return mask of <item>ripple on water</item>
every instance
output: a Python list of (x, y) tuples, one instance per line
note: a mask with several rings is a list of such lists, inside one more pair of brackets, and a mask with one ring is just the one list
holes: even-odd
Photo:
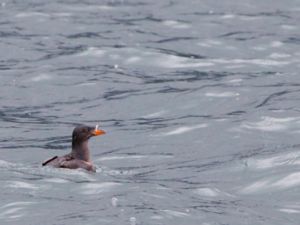
[(298, 204), (287, 204), (289, 205), (284, 205), (283, 207), (278, 210), (278, 211), (290, 214), (300, 214), (300, 205)]
[(218, 189), (214, 188), (199, 188), (194, 191), (197, 195), (199, 195), (209, 197), (217, 197), (220, 193), (220, 191)]
[(31, 78), (30, 81), (35, 82), (37, 82), (49, 80), (53, 79), (52, 76), (51, 76), (48, 74), (41, 74), (37, 76)]
[(300, 184), (300, 172), (293, 172), (293, 173), (286, 175), (268, 175), (266, 178), (255, 181), (251, 184), (241, 189), (240, 193), (245, 194), (250, 194), (270, 192), (275, 192), (291, 188), (298, 187)]
[(168, 27), (170, 27), (176, 29), (186, 29), (191, 27), (192, 26), (186, 23), (181, 22), (173, 20), (166, 20), (162, 22), (162, 24)]
[(200, 125), (190, 126), (185, 126), (179, 127), (175, 129), (168, 132), (162, 133), (158, 136), (168, 136), (177, 135), (193, 131), (199, 129), (208, 127), (208, 125), (206, 124), (198, 124)]
[(36, 185), (25, 182), (19, 181), (9, 181), (7, 185), (7, 187), (20, 189), (24, 189), (37, 190), (40, 188)]
[(81, 191), (79, 192), (85, 195), (90, 195), (99, 194), (105, 192), (109, 192), (113, 188), (121, 185), (120, 183), (110, 182), (104, 182), (100, 183), (92, 183), (82, 184), (80, 189)]
[(245, 122), (240, 126), (243, 128), (249, 129), (252, 130), (271, 131), (284, 131), (289, 130), (294, 127), (298, 128), (300, 119), (299, 117), (292, 117), (278, 118), (266, 116), (261, 118), (261, 121), (255, 122)]
[(95, 162), (100, 161), (104, 161), (121, 160), (126, 160), (124, 161), (133, 160), (139, 160), (143, 159), (156, 160), (168, 158), (172, 158), (174, 156), (168, 155), (163, 155), (157, 154), (159, 155), (122, 155), (106, 156), (98, 158), (94, 160)]
[(191, 215), (185, 212), (183, 212), (172, 210), (160, 210), (166, 214), (166, 216), (171, 217), (185, 217)]
[(258, 170), (275, 169), (276, 167), (291, 166), (300, 165), (300, 153), (298, 152), (291, 152), (293, 153), (288, 153), (280, 154), (276, 156), (266, 158), (254, 159), (256, 158), (248, 159), (247, 162), (247, 167), (250, 169)]
[(231, 97), (236, 97), (240, 95), (239, 93), (235, 92), (209, 92), (205, 93), (205, 96), (210, 97), (222, 98)]
[(36, 202), (26, 201), (20, 201), (16, 202), (12, 202), (0, 207), (0, 219), (7, 220), (11, 220), (20, 218), (24, 216), (25, 214), (24, 209), (25, 211), (26, 207), (31, 205), (36, 204)]

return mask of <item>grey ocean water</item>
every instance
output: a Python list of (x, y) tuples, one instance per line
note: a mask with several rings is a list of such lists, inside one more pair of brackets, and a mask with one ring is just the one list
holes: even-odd
[[(299, 195), (300, 179), (300, 80), (299, 76), (300, 48), (300, 2), (296, 0), (253, 0), (231, 1), (191, 0), (187, 1), (173, 0), (152, 1), (140, 0), (98, 1), (94, 0), (74, 1), (2, 0), (0, 6), (0, 154), (0, 224), (27, 225), (79, 225), (83, 224), (174, 225), (184, 224), (203, 225), (298, 225), (300, 217), (300, 199)], [(49, 157), (69, 153), (72, 128), (79, 123), (94, 125), (99, 122), (108, 134), (91, 140), (90, 145), (93, 160), (98, 169), (96, 175), (78, 170), (66, 170), (41, 167), (41, 162)]]

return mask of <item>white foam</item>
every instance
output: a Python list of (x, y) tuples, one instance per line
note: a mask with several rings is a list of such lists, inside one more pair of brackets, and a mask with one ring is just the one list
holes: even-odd
[(54, 183), (67, 183), (70, 181), (60, 178), (47, 178), (49, 179), (44, 179), (45, 182)]
[(281, 131), (289, 129), (291, 125), (293, 125), (294, 122), (299, 121), (299, 118), (293, 117), (280, 118), (268, 117), (262, 117), (262, 120), (258, 122), (246, 122), (241, 125), (242, 128), (265, 131)]
[(136, 63), (142, 60), (142, 58), (141, 57), (133, 56), (131, 58), (130, 56), (127, 60), (126, 58), (126, 63), (129, 64)]
[(150, 156), (142, 155), (127, 155), (123, 156), (112, 156), (102, 157), (95, 160), (93, 161), (104, 161), (117, 160), (130, 159), (128, 160), (136, 159), (140, 159), (149, 157)]
[(67, 7), (71, 10), (76, 11), (90, 11), (88, 12), (93, 11), (104, 11), (113, 10), (114, 8), (114, 7), (107, 5), (83, 5), (81, 6), (75, 6)]
[(85, 83), (80, 83), (76, 86), (93, 86), (97, 84), (94, 82), (87, 82)]
[(281, 60), (279, 61), (267, 59), (233, 59), (229, 60), (225, 59), (213, 59), (215, 60), (210, 60), (215, 63), (226, 64), (250, 64), (257, 65), (270, 66), (268, 65), (274, 66), (278, 66), (290, 64), (290, 62), (289, 61), (285, 61)]
[(184, 212), (182, 212), (171, 210), (160, 210), (171, 216), (178, 217), (182, 217), (189, 216), (189, 214)]
[(240, 95), (239, 93), (233, 92), (218, 92), (220, 93), (212, 92), (209, 92), (205, 93), (205, 96), (210, 97), (215, 97), (219, 98), (228, 97), (235, 97)]
[(106, 52), (107, 51), (94, 47), (89, 47), (88, 49), (76, 55), (81, 56), (90, 56), (99, 57), (103, 56)]
[[(123, 48), (119, 49), (113, 48), (106, 48), (90, 47), (82, 52), (76, 55), (78, 56), (101, 57), (109, 58), (115, 61), (111, 63), (117, 63), (115, 68), (118, 69), (119, 67), (119, 62), (122, 66), (122, 63), (126, 64), (150, 66), (160, 67), (169, 69), (192, 68), (210, 67), (219, 64), (223, 64), (228, 67), (234, 68), (236, 67), (238, 68), (247, 65), (272, 66), (281, 66), (289, 64), (293, 62), (286, 56), (288, 55), (277, 55), (273, 54), (272, 57), (259, 59), (229, 59), (225, 58), (207, 59), (196, 59), (192, 57), (183, 57), (175, 55), (165, 54), (161, 52), (152, 51), (148, 51), (144, 49), (130, 48)], [(198, 45), (207, 47), (214, 46), (219, 46), (223, 43), (216, 40), (207, 40), (198, 44)], [(287, 60), (283, 60), (285, 56)]]
[(212, 66), (215, 64), (212, 62), (204, 61), (193, 59), (189, 59), (172, 55), (166, 56), (165, 55), (158, 58), (156, 60), (156, 65), (158, 65), (165, 68), (186, 68), (203, 67), (207, 67)]
[(291, 25), (281, 25), (281, 28), (287, 30), (294, 30), (299, 29), (295, 26)]
[(205, 128), (209, 125), (205, 124), (198, 124), (200, 125), (190, 126), (189, 127), (187, 126), (179, 127), (173, 130), (162, 134), (164, 136), (168, 136), (181, 134), (192, 131), (198, 129)]
[(276, 190), (281, 190), (296, 187), (300, 185), (300, 172), (296, 172), (279, 179), (272, 178), (264, 179), (257, 181), (241, 190), (241, 193), (246, 194), (251, 194), (257, 192), (267, 191)]
[(231, 19), (236, 18), (236, 16), (232, 14), (226, 14), (221, 17), (224, 19)]
[(14, 17), (20, 18), (35, 17), (50, 17), (50, 15), (45, 13), (37, 12), (22, 12), (24, 13), (19, 13)]
[(277, 59), (288, 58), (292, 56), (290, 54), (280, 53), (273, 53), (268, 57), (275, 59)]
[(237, 84), (235, 83), (240, 83), (244, 80), (242, 79), (231, 79), (233, 80), (228, 80), (228, 83)]
[(87, 195), (96, 194), (97, 194), (109, 191), (114, 187), (122, 185), (120, 183), (110, 182), (104, 182), (102, 183), (92, 183), (84, 184), (82, 187), (82, 193)]
[(281, 154), (281, 155), (263, 159), (252, 159), (247, 161), (248, 166), (249, 168), (260, 169), (267, 169), (285, 165), (295, 165), (299, 163), (300, 163), (299, 160), (295, 160), (299, 157), (300, 157), (300, 153), (287, 153), (289, 154), (284, 153), (286, 154)]
[(184, 23), (173, 20), (166, 20), (162, 22), (163, 25), (176, 29), (186, 29), (192, 27), (188, 24)]
[(8, 168), (15, 165), (15, 164), (5, 161), (0, 159), (0, 167), (3, 168)]
[(6, 208), (17, 206), (23, 206), (35, 204), (37, 202), (23, 201), (20, 201), (16, 202), (12, 202), (0, 207), (1, 209)]
[(285, 205), (284, 208), (279, 209), (279, 211), (291, 214), (297, 213), (298, 215), (300, 212), (300, 205), (298, 204), (288, 204), (290, 205)]
[(136, 225), (136, 218), (134, 217), (130, 217), (129, 222), (130, 220), (130, 225)]
[(11, 220), (12, 219), (16, 219), (24, 216), (26, 214), (19, 212), (22, 210), (23, 210), (25, 206), (31, 205), (37, 203), (35, 202), (24, 202), (19, 201), (21, 202), (15, 202), (9, 203), (1, 207), (0, 206), (1, 211), (0, 214), (0, 218), (3, 219), (7, 220), (7, 219)]
[(46, 74), (41, 74), (39, 75), (32, 78), (31, 77), (31, 81), (36, 82), (38, 82), (52, 79), (52, 77), (50, 75)]
[(85, 170), (83, 169), (69, 170), (62, 168), (44, 167), (43, 167), (38, 171), (36, 172), (38, 173), (36, 174), (49, 176), (65, 180), (73, 180), (77, 182), (81, 181), (85, 181), (90, 182), (96, 181), (95, 176), (93, 176)]
[(0, 213), (0, 218), (8, 218), (12, 219), (21, 217), (24, 215), (22, 214), (15, 214), (17, 213), (24, 208), (20, 207), (15, 207), (17, 208), (13, 208), (5, 210)]
[(154, 215), (149, 218), (156, 220), (160, 220), (164, 219), (164, 217), (159, 215)]
[(274, 41), (272, 42), (271, 42), (270, 46), (274, 48), (276, 48), (280, 47), (284, 45), (282, 42), (278, 41)]
[(263, 46), (255, 46), (251, 48), (255, 50), (258, 51), (265, 51), (267, 48)]
[(277, 187), (281, 189), (281, 188), (285, 189), (283, 188), (289, 188), (297, 186), (300, 184), (300, 172), (296, 172), (294, 173), (293, 173), (273, 183), (272, 186)]
[(114, 197), (112, 197), (111, 202), (112, 206), (116, 207), (118, 204), (118, 198)]
[(279, 210), (279, 211), (284, 212), (290, 214), (299, 214), (300, 212), (300, 210), (287, 208), (282, 208), (280, 209)]
[(241, 193), (245, 194), (249, 194), (263, 190), (267, 188), (267, 187), (271, 187), (269, 185), (270, 182), (267, 180), (261, 180), (256, 182), (255, 182), (252, 184), (246, 187), (241, 190)]
[(29, 183), (18, 181), (10, 181), (8, 185), (8, 187), (15, 188), (20, 188), (27, 189), (36, 190), (40, 188), (35, 185)]
[(167, 111), (163, 110), (159, 111), (154, 113), (148, 114), (142, 117), (145, 118), (152, 118), (159, 117), (165, 114), (166, 114)]
[(210, 188), (199, 188), (194, 191), (194, 192), (198, 195), (209, 197), (215, 197), (219, 195), (220, 191), (218, 189), (212, 188), (214, 189)]

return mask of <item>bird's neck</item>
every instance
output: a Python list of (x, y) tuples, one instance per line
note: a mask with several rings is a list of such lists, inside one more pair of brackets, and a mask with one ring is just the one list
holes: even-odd
[(90, 154), (88, 146), (88, 141), (83, 141), (85, 142), (77, 143), (73, 143), (72, 146), (72, 150), (71, 154), (73, 158), (78, 159), (85, 161), (90, 162)]

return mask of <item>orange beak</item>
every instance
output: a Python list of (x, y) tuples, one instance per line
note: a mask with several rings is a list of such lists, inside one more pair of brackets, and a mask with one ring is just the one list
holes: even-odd
[(106, 133), (104, 130), (96, 129), (93, 131), (92, 130), (92, 134), (95, 136), (97, 136), (102, 135)]

